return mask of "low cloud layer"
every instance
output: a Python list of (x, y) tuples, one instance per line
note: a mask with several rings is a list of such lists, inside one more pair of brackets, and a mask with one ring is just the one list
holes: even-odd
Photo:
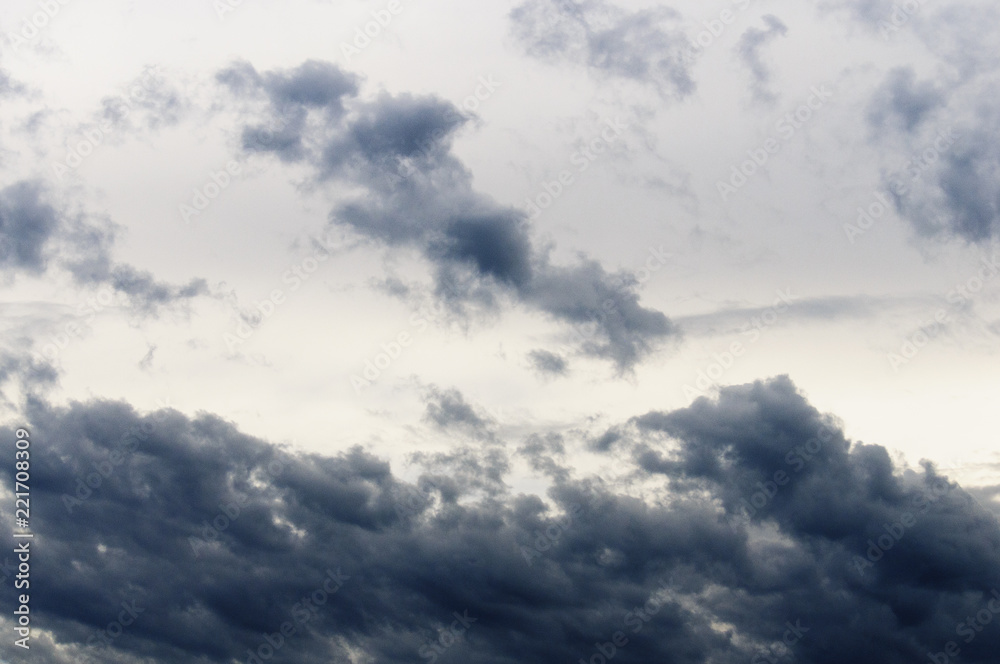
[[(358, 448), (333, 457), (298, 454), (241, 433), (208, 413), (191, 419), (169, 410), (142, 416), (122, 402), (94, 402), (57, 408), (33, 399), (26, 422), (34, 440), (47, 448), (33, 460), (35, 529), (40, 543), (32, 559), (34, 616), (47, 629), (31, 654), (48, 662), (243, 662), (268, 654), (267, 661), (300, 663), (336, 661), (514, 663), (588, 660), (602, 649), (623, 662), (745, 662), (765, 651), (810, 662), (914, 662), (956, 643), (966, 662), (991, 662), (1000, 640), (995, 624), (961, 637), (962, 624), (990, 612), (991, 591), (1000, 586), (1000, 526), (967, 493), (928, 466), (921, 472), (897, 469), (882, 446), (847, 441), (835, 420), (813, 409), (786, 378), (723, 389), (717, 400), (701, 399), (685, 410), (647, 413), (622, 426), (607, 454), (633, 456), (632, 479), (668, 490), (660, 499), (630, 497), (605, 480), (569, 468), (549, 467), (551, 511), (539, 497), (515, 492), (503, 481), (485, 493), (461, 473), (427, 474), (416, 483), (403, 482), (386, 462)], [(483, 422), (458, 393), (429, 391), (428, 416), (436, 427)], [(559, 438), (531, 436), (522, 451), (533, 459), (565, 459)], [(479, 451), (485, 465), (495, 468), (496, 445)], [(12, 595), (4, 595), (4, 615), (10, 615)], [(11, 658), (13, 645), (3, 644), (0, 653)]]

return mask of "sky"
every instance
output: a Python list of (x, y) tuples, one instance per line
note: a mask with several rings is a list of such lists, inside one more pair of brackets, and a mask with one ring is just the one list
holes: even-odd
[[(719, 0), (715, 1), (545, 0), (469, 3), (446, 0), (183, 0), (159, 4), (120, 0), (6, 0), (0, 8), (0, 435), (7, 446), (0, 516), (16, 537), (17, 440), (30, 440), (32, 578), (19, 580), (4, 559), (0, 661), (230, 664), (248, 662), (649, 662), (992, 662), (1000, 642), (1000, 454), (996, 446), (1000, 329), (1000, 7), (984, 0)], [(30, 642), (16, 632), (20, 605), (30, 606)]]

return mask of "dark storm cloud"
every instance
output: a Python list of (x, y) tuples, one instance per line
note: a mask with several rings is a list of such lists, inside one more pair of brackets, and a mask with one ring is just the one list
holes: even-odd
[(787, 26), (776, 16), (768, 14), (762, 17), (766, 25), (765, 29), (750, 28), (741, 37), (737, 46), (737, 51), (741, 59), (749, 69), (753, 79), (752, 89), (756, 100), (764, 102), (773, 102), (776, 98), (775, 94), (768, 88), (771, 81), (771, 71), (764, 62), (761, 55), (761, 50), (776, 39), (785, 36), (788, 31)]
[(564, 61), (583, 66), (604, 74), (653, 85), (665, 96), (679, 98), (691, 94), (696, 88), (690, 74), (690, 41), (675, 24), (680, 16), (676, 11), (663, 6), (629, 12), (599, 0), (528, 0), (511, 11), (513, 34), (531, 56), (554, 62)]
[(150, 314), (160, 307), (208, 293), (207, 284), (202, 280), (193, 280), (186, 286), (178, 287), (158, 282), (149, 274), (127, 265), (113, 263), (110, 254), (115, 237), (115, 228), (110, 224), (72, 214), (54, 204), (50, 193), (40, 181), (22, 181), (0, 190), (0, 270), (10, 278), (17, 274), (39, 276), (55, 266), (67, 270), (78, 284), (88, 286), (107, 284), (128, 297), (130, 305), (137, 311)]
[[(587, 660), (620, 629), (629, 642), (617, 648), (616, 662), (746, 662), (794, 626), (802, 634), (790, 648), (800, 662), (918, 662), (955, 640), (965, 662), (990, 663), (1000, 643), (1000, 632), (988, 625), (969, 644), (955, 634), (957, 625), (986, 608), (1000, 582), (1000, 526), (960, 488), (926, 467), (922, 473), (896, 470), (885, 448), (846, 441), (836, 421), (811, 407), (786, 378), (723, 389), (717, 401), (701, 399), (685, 410), (649, 413), (631, 420), (633, 452), (650, 480), (661, 477), (673, 487), (670, 504), (646, 502), (599, 486), (562, 465), (566, 445), (559, 434), (531, 435), (517, 451), (552, 480), (550, 512), (538, 496), (511, 493), (501, 482), (509, 469), (501, 446), (489, 444), (427, 459), (438, 468), (413, 485), (396, 478), (387, 463), (357, 448), (334, 457), (296, 454), (242, 434), (231, 425), (206, 413), (192, 420), (169, 410), (143, 417), (121, 402), (96, 402), (56, 408), (32, 399), (25, 419), (38, 453), (32, 457), (34, 528), (41, 543), (32, 556), (32, 611), (55, 641), (46, 662), (94, 661), (147, 662), (246, 662), (248, 648), (269, 654), (272, 662), (328, 662), (361, 652), (379, 662), (448, 661), (488, 664)], [(123, 601), (142, 611), (108, 646), (86, 646), (121, 613)], [(467, 637), (439, 653), (428, 649), (453, 622), (456, 612), (467, 620)], [(474, 470), (501, 473), (492, 490), (473, 500)], [(296, 629), (275, 653), (263, 648), (285, 622)], [(4, 593), (4, 615), (10, 615), (12, 594)], [(14, 647), (5, 640), (0, 653), (10, 658)], [(752, 500), (756, 513), (740, 520)], [(634, 612), (651, 600), (644, 618)]]
[(562, 376), (567, 374), (568, 370), (568, 364), (564, 357), (542, 349), (537, 349), (530, 352), (528, 358), (535, 370), (543, 374), (548, 375)]
[[(362, 237), (387, 246), (417, 248), (435, 268), (436, 293), (456, 311), (465, 313), (466, 306), (495, 308), (508, 297), (576, 328), (576, 342), (583, 353), (612, 360), (620, 371), (627, 371), (658, 343), (677, 333), (665, 315), (639, 306), (635, 278), (627, 274), (609, 274), (595, 261), (583, 258), (572, 266), (552, 265), (547, 251), (536, 248), (531, 237), (531, 227), (524, 212), (503, 206), (473, 189), (471, 174), (450, 152), (452, 137), (469, 119), (449, 103), (430, 96), (380, 94), (372, 100), (359, 99), (356, 79), (333, 66), (313, 62), (296, 69), (261, 74), (247, 63), (235, 64), (216, 76), (238, 100), (265, 99), (264, 111), (251, 111), (241, 135), (246, 150), (271, 152), (284, 161), (308, 163), (315, 169), (316, 182), (348, 182), (364, 192), (337, 205), (330, 214), (331, 223), (348, 227)], [(323, 90), (311, 96), (304, 90), (317, 85)]]

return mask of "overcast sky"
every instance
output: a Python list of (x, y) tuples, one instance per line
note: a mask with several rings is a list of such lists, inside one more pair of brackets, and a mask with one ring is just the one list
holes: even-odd
[[(537, 662), (765, 662), (839, 662), (994, 661), (1000, 624), (979, 625), (968, 643), (959, 623), (989, 608), (1000, 570), (1000, 452), (996, 451), (1000, 312), (1000, 8), (985, 0), (726, 0), (662, 4), (624, 0), (534, 0), (476, 3), (447, 0), (182, 0), (158, 4), (119, 0), (5, 0), (0, 18), (0, 434), (32, 431), (35, 546), (32, 651), (13, 646), (14, 579), (6, 577), (0, 660), (50, 662)], [(117, 635), (97, 640), (131, 600), (147, 608)], [(296, 622), (296, 602), (326, 583), (329, 599)], [(289, 621), (296, 630), (278, 645), (266, 640)], [(125, 445), (106, 476), (86, 484)], [(13, 529), (13, 493), (0, 512)], [(659, 609), (629, 626), (644, 602)]]

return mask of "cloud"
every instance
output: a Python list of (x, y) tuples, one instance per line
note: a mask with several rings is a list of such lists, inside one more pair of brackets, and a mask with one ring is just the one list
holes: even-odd
[(909, 133), (915, 131), (930, 114), (947, 103), (945, 93), (933, 83), (928, 81), (917, 83), (915, 73), (911, 67), (900, 67), (889, 72), (869, 103), (868, 122), (873, 132), (881, 133), (890, 128), (901, 129)]
[[(46, 661), (244, 662), (251, 648), (277, 662), (324, 662), (356, 656), (382, 662), (414, 661), (459, 614), (474, 618), (465, 637), (439, 659), (473, 664), (586, 660), (619, 629), (628, 640), (615, 658), (623, 662), (744, 662), (783, 636), (789, 622), (807, 631), (789, 650), (800, 661), (915, 662), (955, 639), (956, 624), (983, 609), (1000, 580), (1000, 526), (959, 487), (926, 467), (922, 473), (895, 468), (884, 447), (847, 441), (837, 422), (812, 408), (786, 378), (722, 389), (717, 401), (701, 399), (683, 410), (647, 413), (629, 422), (632, 451), (647, 482), (666, 481), (669, 501), (633, 497), (564, 467), (565, 443), (559, 435), (532, 435), (519, 450), (552, 479), (549, 510), (539, 496), (513, 493), (501, 483), (477, 499), (468, 490), (482, 472), (510, 473), (502, 445), (469, 447), (442, 469), (411, 485), (395, 476), (388, 463), (357, 448), (332, 456), (295, 453), (254, 438), (209, 413), (191, 419), (171, 410), (142, 416), (124, 403), (99, 401), (55, 407), (33, 398), (22, 422), (47, 449), (32, 459), (34, 529), (41, 543), (32, 559), (32, 615), (46, 627)], [(86, 646), (121, 613), (122, 602), (136, 602), (142, 613), (106, 646)], [(989, 662), (1000, 642), (999, 632), (987, 628), (961, 650), (967, 662)], [(322, 604), (305, 604), (330, 574), (346, 577), (335, 594), (317, 593)], [(296, 628), (277, 651), (259, 650), (285, 623)], [(871, 546), (886, 545), (877, 561), (860, 566)], [(741, 519), (744, 498), (759, 505), (753, 517)], [(13, 595), (6, 593), (3, 616), (11, 616)], [(0, 656), (13, 657), (13, 644), (3, 642)], [(789, 478), (771, 489), (778, 470)], [(648, 622), (635, 613), (646, 604)]]
[(692, 93), (696, 87), (690, 73), (690, 41), (674, 23), (681, 17), (676, 11), (663, 6), (629, 12), (599, 0), (528, 0), (511, 11), (510, 17), (514, 36), (530, 56), (553, 62), (568, 62), (605, 75), (652, 85), (665, 97), (682, 98)]
[(454, 389), (442, 391), (434, 386), (428, 389), (425, 418), (440, 428), (461, 427), (467, 427), (476, 430), (485, 429), (490, 423), (490, 418), (480, 416), (464, 399), (461, 393)]
[(564, 357), (542, 349), (537, 349), (530, 352), (528, 358), (535, 370), (544, 375), (562, 376), (567, 374), (568, 370), (568, 364)]
[(769, 88), (772, 76), (771, 72), (761, 57), (761, 50), (776, 39), (785, 36), (788, 31), (787, 26), (776, 16), (769, 14), (762, 17), (767, 29), (750, 28), (741, 36), (737, 46), (737, 51), (741, 59), (749, 69), (753, 78), (752, 87), (755, 100), (762, 102), (771, 103), (776, 100), (776, 95)]
[[(597, 261), (583, 257), (574, 265), (553, 265), (548, 251), (535, 247), (526, 213), (500, 204), (473, 189), (471, 173), (450, 153), (451, 140), (469, 118), (449, 103), (431, 96), (393, 95), (384, 92), (370, 100), (359, 99), (355, 78), (331, 65), (308, 63), (298, 68), (261, 74), (244, 62), (224, 70), (217, 77), (238, 100), (265, 98), (264, 108), (249, 111), (241, 134), (244, 150), (271, 152), (283, 161), (306, 163), (314, 168), (316, 184), (347, 183), (363, 192), (336, 205), (330, 214), (331, 223), (351, 229), (361, 237), (388, 247), (417, 249), (435, 269), (436, 294), (460, 314), (472, 307), (495, 308), (509, 298), (577, 328), (577, 343), (584, 354), (612, 360), (620, 372), (626, 372), (658, 343), (678, 333), (664, 314), (639, 306), (635, 278), (629, 274), (608, 274)], [(311, 85), (322, 85), (325, 91), (312, 97), (303, 92)], [(299, 91), (279, 95), (275, 89)]]
[(874, 145), (883, 153), (891, 154), (893, 170), (904, 160), (905, 187), (886, 176), (884, 184), (892, 191), (897, 212), (921, 235), (943, 241), (957, 240), (975, 244), (987, 244), (1000, 235), (1000, 185), (997, 176), (1000, 166), (996, 156), (1000, 140), (1000, 116), (994, 103), (999, 87), (1000, 62), (991, 46), (997, 41), (997, 7), (982, 3), (954, 3), (942, 8), (923, 4), (906, 13), (896, 5), (880, 2), (854, 3), (860, 19), (867, 21), (877, 14), (878, 25), (891, 27), (887, 38), (896, 38), (900, 30), (910, 31), (923, 45), (939, 75), (934, 81), (920, 80), (912, 67), (893, 68), (872, 94), (866, 114)]
[(195, 279), (185, 286), (173, 286), (157, 282), (152, 275), (125, 264), (113, 264), (110, 254), (117, 230), (112, 224), (71, 213), (54, 202), (52, 194), (41, 181), (29, 180), (18, 182), (0, 190), (0, 272), (10, 279), (17, 275), (41, 276), (54, 267), (66, 270), (78, 284), (85, 286), (108, 284), (129, 298), (129, 304), (135, 311), (147, 314), (153, 313), (160, 307), (209, 293), (205, 280)]

